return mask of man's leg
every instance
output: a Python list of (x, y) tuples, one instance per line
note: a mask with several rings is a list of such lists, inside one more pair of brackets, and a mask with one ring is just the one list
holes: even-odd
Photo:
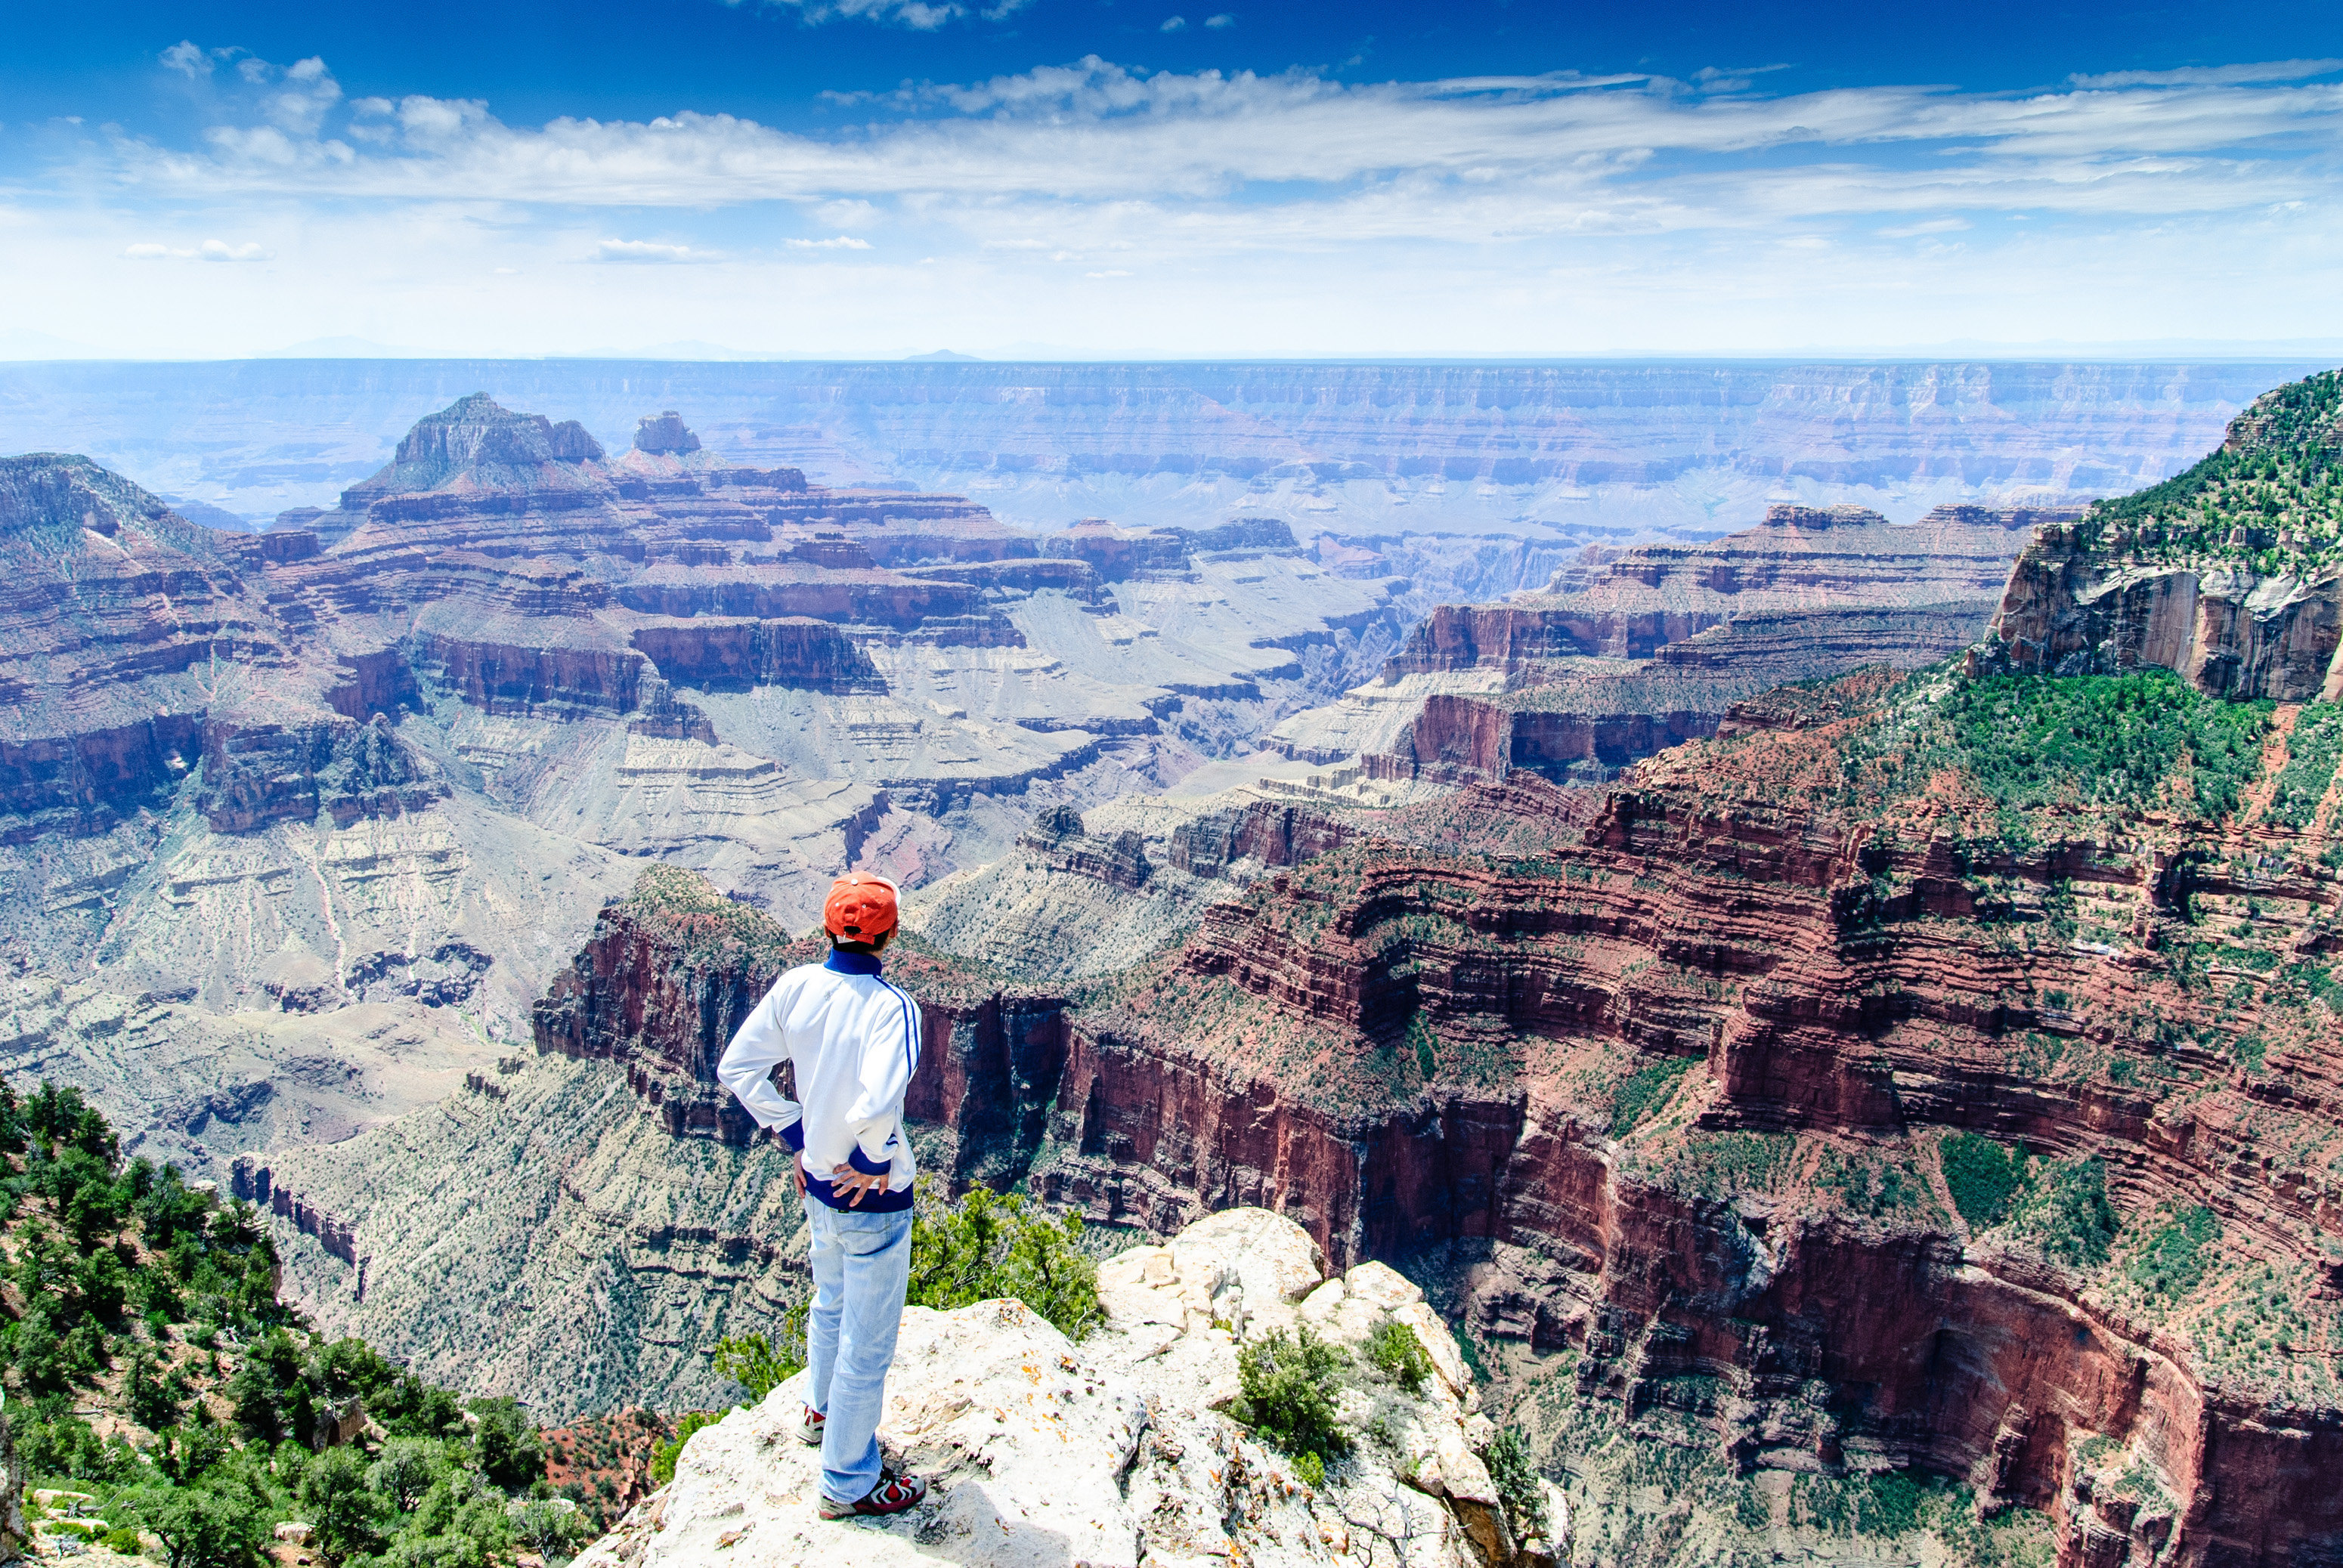
[(842, 1257), (843, 1312), (833, 1371), (829, 1380), (822, 1454), (824, 1493), (836, 1502), (851, 1503), (865, 1497), (881, 1478), (880, 1452), (875, 1434), (883, 1406), (885, 1380), (894, 1352), (908, 1282), (912, 1214), (906, 1211), (880, 1214), (831, 1211), (825, 1216)]
[(845, 1303), (844, 1255), (830, 1222), (835, 1213), (818, 1201), (805, 1200), (809, 1228), (809, 1260), (815, 1289), (807, 1322), (809, 1379), (806, 1402), (817, 1414), (828, 1412), (840, 1336), (841, 1320)]

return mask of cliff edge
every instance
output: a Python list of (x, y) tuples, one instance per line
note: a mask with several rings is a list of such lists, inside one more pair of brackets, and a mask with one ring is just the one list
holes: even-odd
[(2097, 503), (2075, 522), (2044, 526), (2020, 558), (1974, 666), (1981, 668), (2065, 674), (2122, 673), (2150, 666), (2173, 669), (2204, 693), (2292, 702), (2343, 697), (2343, 372), (2328, 372), (2266, 393), (2231, 423), (2224, 445), (2181, 475), (2128, 497)]
[[(879, 1436), (890, 1460), (930, 1481), (928, 1501), (883, 1524), (818, 1520), (819, 1452), (794, 1441), (805, 1373), (690, 1439), (672, 1481), (577, 1560), (576, 1568), (646, 1568), (726, 1560), (754, 1568), (953, 1562), (972, 1566), (1081, 1563), (1105, 1568), (1218, 1559), (1271, 1568), (1348, 1562), (1443, 1568), (1551, 1565), (1556, 1552), (1546, 1538), (1520, 1538), (1479, 1453), (1494, 1440), (1455, 1341), (1413, 1284), (1380, 1263), (1326, 1277), (1318, 1247), (1292, 1220), (1247, 1208), (1201, 1220), (1161, 1246), (1133, 1249), (1106, 1261), (1098, 1282), (1107, 1326), (1076, 1344), (1018, 1302), (990, 1301), (949, 1312), (907, 1308)], [(1363, 1371), (1341, 1391), (1342, 1415), (1357, 1440), (1316, 1485), (1225, 1412), (1239, 1396), (1238, 1345), (1302, 1326), (1356, 1352), (1385, 1323), (1402, 1324), (1432, 1364), (1417, 1391)], [(1558, 1496), (1543, 1499), (1555, 1542), (1566, 1535), (1566, 1516)]]

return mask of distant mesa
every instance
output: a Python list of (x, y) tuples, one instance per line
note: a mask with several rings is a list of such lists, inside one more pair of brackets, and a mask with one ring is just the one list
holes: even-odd
[(653, 455), (683, 454), (699, 450), (701, 444), (698, 437), (684, 424), (676, 410), (667, 410), (656, 416), (645, 416), (639, 421), (632, 442), (636, 449)]
[(905, 357), (907, 363), (976, 363), (980, 361), (979, 357), (959, 353), (946, 349), (940, 349), (928, 353)]

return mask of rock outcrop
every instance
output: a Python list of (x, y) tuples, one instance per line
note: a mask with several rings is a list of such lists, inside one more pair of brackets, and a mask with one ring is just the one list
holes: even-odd
[(2332, 372), (2265, 394), (2233, 421), (2221, 447), (2186, 472), (2138, 494), (2097, 506), (2078, 520), (2044, 529), (2016, 564), (1976, 668), (2107, 674), (2158, 666), (2179, 673), (2200, 691), (2288, 702), (2343, 698), (2343, 512), (2334, 497), (2338, 418), (2343, 417), (2343, 373)]
[[(1411, 1283), (1376, 1263), (1325, 1279), (1317, 1248), (1290, 1220), (1242, 1209), (1213, 1215), (1162, 1245), (1119, 1254), (1100, 1271), (1106, 1326), (1075, 1343), (1018, 1302), (989, 1302), (947, 1312), (906, 1310), (880, 1432), (882, 1447), (931, 1487), (920, 1507), (885, 1523), (858, 1525), (817, 1521), (819, 1454), (794, 1441), (805, 1373), (688, 1442), (673, 1480), (578, 1559), (579, 1568), (704, 1563), (719, 1553), (765, 1568), (811, 1568), (841, 1561), (908, 1566), (935, 1559), (1002, 1567), (1080, 1563), (1108, 1568), (1222, 1558), (1271, 1567), (1333, 1563), (1459, 1568), (1553, 1563), (1556, 1542), (1513, 1539), (1505, 1506), (1476, 1452), (1493, 1438), (1453, 1339)], [(1378, 1323), (1399, 1322), (1433, 1365), (1420, 1393), (1359, 1370), (1341, 1395), (1358, 1442), (1316, 1485), (1222, 1412), (1238, 1394), (1238, 1346), (1303, 1324), (1355, 1354)]]
[(1864, 508), (1773, 505), (1762, 524), (1701, 545), (1591, 548), (1554, 575), (1544, 592), (1434, 608), (1351, 706), (1393, 710), (1340, 736), (1324, 716), (1302, 716), (1277, 732), (1289, 755), (1333, 756), (1353, 740), (1371, 778), (1456, 782), (1501, 779), (1517, 769), (1568, 783), (1601, 783), (1637, 759), (1714, 732), (1727, 708), (1775, 685), (1831, 677), (1871, 663), (1912, 668), (1961, 652), (1978, 638), (2031, 531), (2075, 517), (2074, 509), (1938, 508), (1916, 524), (1898, 527)]

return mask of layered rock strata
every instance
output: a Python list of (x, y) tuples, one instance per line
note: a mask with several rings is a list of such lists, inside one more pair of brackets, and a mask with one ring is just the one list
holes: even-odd
[(2291, 702), (2343, 698), (2343, 505), (2336, 498), (2338, 429), (2343, 429), (2343, 373), (2331, 372), (2267, 393), (2232, 421), (2221, 447), (2177, 477), (2042, 533), (2016, 564), (1976, 668), (2068, 673), (2117, 672), (2155, 666), (2173, 669), (2205, 692)]
[(2037, 527), (2072, 519), (2075, 510), (1942, 506), (1908, 527), (1861, 508), (1774, 505), (1761, 525), (1701, 545), (1594, 548), (1555, 574), (1544, 593), (1515, 595), (1501, 603), (1434, 608), (1371, 684), (1348, 699), (1358, 714), (1297, 719), (1277, 733), (1287, 754), (1324, 758), (1356, 749), (1372, 777), (1461, 782), (1529, 770), (1559, 782), (1602, 782), (1631, 761), (1713, 732), (1727, 708), (1776, 684), (1833, 676), (1869, 663), (1912, 668), (1962, 651), (1978, 638), (2025, 543)]
[[(2331, 1165), (2336, 1080), (2318, 982), (2339, 903), (2318, 815), (2253, 792), (2234, 816), (2084, 814), (1980, 848), (1992, 812), (1938, 791), (1843, 794), (1867, 731), (1941, 698), (1875, 677), (1823, 703), (1752, 705), (1722, 739), (1647, 764), (1588, 827), (1468, 790), (1448, 809), (1448, 848), (1373, 836), (1339, 847), (1209, 910), (1195, 938), (1068, 1025), (1061, 1065), (1002, 1084), (1044, 1123), (1027, 1180), (1052, 1200), (1166, 1233), (1220, 1206), (1262, 1204), (1292, 1215), (1338, 1260), (1437, 1256), (1456, 1269), (1461, 1319), (1534, 1381), (1560, 1360), (1579, 1405), (1676, 1430), (1744, 1473), (1916, 1469), (1959, 1478), (1986, 1506), (2045, 1510), (2067, 1562), (2287, 1563), (2343, 1533), (2317, 1475), (2343, 1458), (2343, 1383), (2336, 1379), (2343, 1187)], [(2026, 1218), (1964, 1217), (1946, 1139), (1956, 1132), (2035, 1160), (2034, 1191), (2103, 1180), (2109, 1241), (2077, 1254)], [(2299, 724), (2278, 731), (2257, 771), (2315, 803), (2332, 790), (2333, 760)], [(2275, 1358), (2229, 1339), (2232, 1293), (2271, 1282), (2290, 1304)], [(2192, 1281), (2175, 1287), (2160, 1261), (2182, 1246), (2208, 1248)]]

